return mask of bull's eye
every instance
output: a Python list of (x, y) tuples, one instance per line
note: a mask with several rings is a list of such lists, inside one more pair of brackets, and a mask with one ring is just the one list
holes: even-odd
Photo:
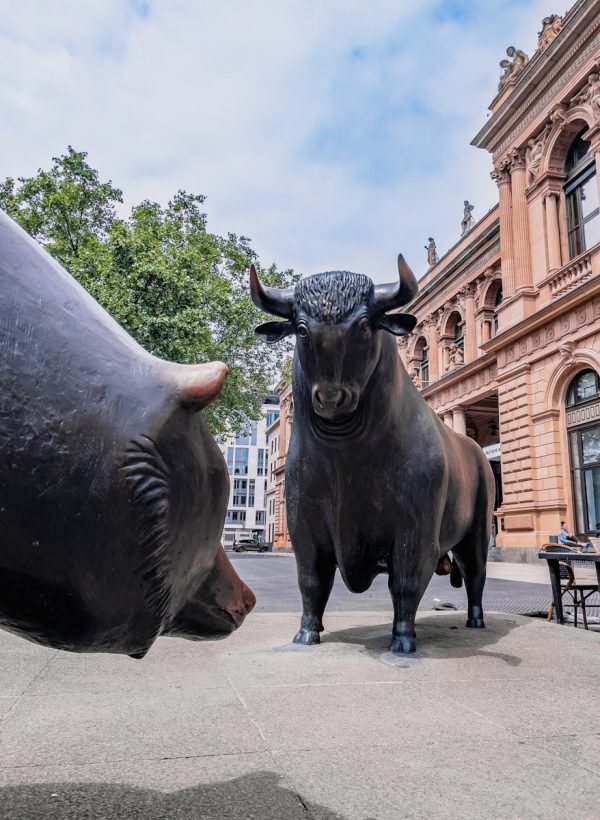
[(301, 323), (297, 325), (297, 335), (301, 337), (302, 338), (307, 338), (308, 336), (308, 330), (305, 324)]
[(359, 331), (361, 335), (365, 337), (369, 335), (371, 331), (370, 323), (367, 317), (361, 319), (359, 323)]

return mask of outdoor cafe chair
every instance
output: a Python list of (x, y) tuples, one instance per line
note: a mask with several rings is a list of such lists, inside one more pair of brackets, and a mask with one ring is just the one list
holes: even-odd
[[(588, 629), (586, 602), (593, 594), (598, 592), (598, 584), (587, 583), (582, 584), (577, 583), (572, 564), (577, 561), (578, 550), (555, 542), (544, 544), (542, 551), (548, 553), (574, 553), (574, 558), (559, 561), (561, 599), (566, 595), (570, 596), (571, 602), (565, 605), (573, 609), (574, 626), (577, 627), (578, 621), (578, 609), (581, 608), (584, 628)], [(554, 601), (549, 607), (547, 619), (551, 622), (554, 612)]]

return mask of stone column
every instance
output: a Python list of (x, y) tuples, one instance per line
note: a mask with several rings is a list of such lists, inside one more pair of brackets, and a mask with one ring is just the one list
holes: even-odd
[(487, 316), (488, 315), (484, 315), (482, 322), (482, 338), (483, 342), (489, 341), (491, 337), (491, 323)]
[(454, 431), (462, 434), (466, 436), (466, 419), (465, 414), (463, 410), (459, 408), (453, 410), (452, 414), (453, 420), (453, 427)]
[(496, 168), (491, 177), (497, 182), (499, 190), (499, 222), (503, 292), (505, 297), (512, 295), (515, 289), (513, 262), (512, 201), (512, 195), (510, 169), (510, 164), (509, 160), (503, 160)]
[(558, 201), (559, 193), (554, 191), (549, 191), (545, 198), (546, 214), (546, 225), (548, 249), (548, 262), (550, 271), (555, 270), (560, 268), (562, 264), (561, 258), (560, 235), (560, 231), (558, 213)]
[(452, 412), (446, 412), (443, 416), (443, 420), (445, 424), (451, 428), (453, 428), (453, 416)]
[(477, 337), (475, 315), (475, 296), (473, 287), (469, 285), (463, 289), (465, 304), (465, 329), (464, 352), (464, 362), (468, 363), (474, 360), (477, 356)]
[(528, 204), (525, 196), (526, 182), (525, 151), (521, 149), (515, 149), (512, 155), (513, 162), (512, 173), (512, 212), (515, 289), (532, 286), (531, 262), (531, 254), (529, 234), (529, 225)]

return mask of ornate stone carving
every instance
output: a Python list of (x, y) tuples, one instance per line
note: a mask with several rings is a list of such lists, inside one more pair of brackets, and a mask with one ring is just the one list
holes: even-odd
[(494, 167), (494, 171), (491, 172), (491, 177), (498, 185), (510, 181), (510, 175), (512, 167), (512, 161), (507, 157), (506, 157), (496, 163)]
[(563, 25), (563, 18), (556, 14), (553, 14), (542, 19), (542, 31), (538, 33), (538, 47), (540, 52), (543, 52), (555, 38), (560, 31)]
[(512, 170), (521, 168), (525, 167), (526, 161), (526, 148), (522, 147), (516, 147), (511, 150), (509, 156), (512, 166)]
[(558, 345), (558, 350), (564, 365), (567, 366), (575, 363), (575, 360), (573, 354), (575, 347), (575, 342), (570, 340), (563, 342)]
[(449, 352), (448, 359), (449, 357), (449, 365), (448, 369), (452, 369), (463, 364), (464, 364), (464, 353), (461, 347), (455, 344), (453, 344), (448, 347)]
[(543, 153), (550, 133), (553, 127), (552, 123), (548, 122), (540, 134), (528, 141), (525, 156), (526, 166), (528, 178), (527, 181), (529, 185), (538, 177)]
[(596, 122), (600, 120), (600, 74), (595, 71), (589, 75), (587, 83), (581, 91), (573, 97), (570, 103), (570, 108), (580, 105), (587, 105), (590, 109)]
[(550, 113), (550, 120), (553, 125), (559, 125), (565, 122), (567, 115), (567, 106), (561, 103), (553, 107)]
[(499, 93), (505, 87), (508, 82), (515, 79), (518, 74), (522, 71), (525, 65), (529, 60), (528, 55), (524, 52), (510, 45), (505, 52), (510, 59), (503, 59), (500, 63), (500, 67), (504, 70), (500, 78), (498, 89)]

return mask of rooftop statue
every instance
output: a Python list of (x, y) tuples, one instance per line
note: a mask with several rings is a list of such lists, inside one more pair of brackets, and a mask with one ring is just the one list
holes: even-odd
[(0, 314), (2, 353), (0, 360), (0, 516), (0, 626), (46, 646), (75, 651), (105, 651), (142, 657), (161, 633), (196, 639), (223, 636), (235, 629), (254, 605), (254, 596), (234, 571), (219, 543), (228, 499), (228, 474), (224, 460), (200, 413), (219, 393), (228, 369), (220, 362), (198, 365), (180, 365), (157, 359), (140, 347), (57, 262), (0, 210)]
[(261, 324), (255, 332), (270, 344), (293, 334), (296, 338), (293, 371), (294, 422), (285, 466), (288, 525), (296, 557), (303, 612), (295, 643), (316, 644), (323, 629), (322, 620), (337, 567), (349, 591), (365, 592), (378, 573), (387, 572), (394, 611), (390, 650), (398, 653), (415, 651), (415, 616), (419, 602), (433, 574), (450, 550), (467, 587), (469, 627), (484, 627), (482, 598), (495, 489), (493, 473), (480, 447), (473, 440), (456, 433), (446, 426), (421, 396), (401, 362), (394, 337), (409, 334), (417, 322), (413, 315), (395, 311), (415, 297), (418, 284), (401, 255), (398, 260), (399, 279), (389, 284), (376, 285), (365, 275), (343, 271), (320, 273), (302, 280), (293, 288), (277, 289), (262, 285), (253, 266), (249, 282), (254, 303), (265, 311), (284, 319)]
[(500, 79), (498, 89), (499, 93), (502, 90), (508, 81), (514, 79), (523, 69), (525, 65), (529, 60), (528, 55), (524, 52), (510, 45), (506, 50), (506, 54), (510, 59), (503, 59), (500, 63), (500, 67), (504, 70)]
[(435, 241), (433, 237), (428, 237), (428, 245), (424, 247), (427, 251), (427, 258), (429, 269), (435, 266), (439, 260), (439, 257), (437, 253), (436, 245)]
[(562, 28), (563, 24), (563, 18), (556, 14), (553, 14), (542, 19), (542, 31), (538, 33), (538, 47), (540, 51), (544, 51), (556, 37)]
[(466, 199), (464, 202), (464, 207), (463, 218), (461, 222), (461, 236), (463, 236), (475, 225), (474, 220), (472, 216), (472, 211), (474, 210), (474, 206), (470, 204)]

